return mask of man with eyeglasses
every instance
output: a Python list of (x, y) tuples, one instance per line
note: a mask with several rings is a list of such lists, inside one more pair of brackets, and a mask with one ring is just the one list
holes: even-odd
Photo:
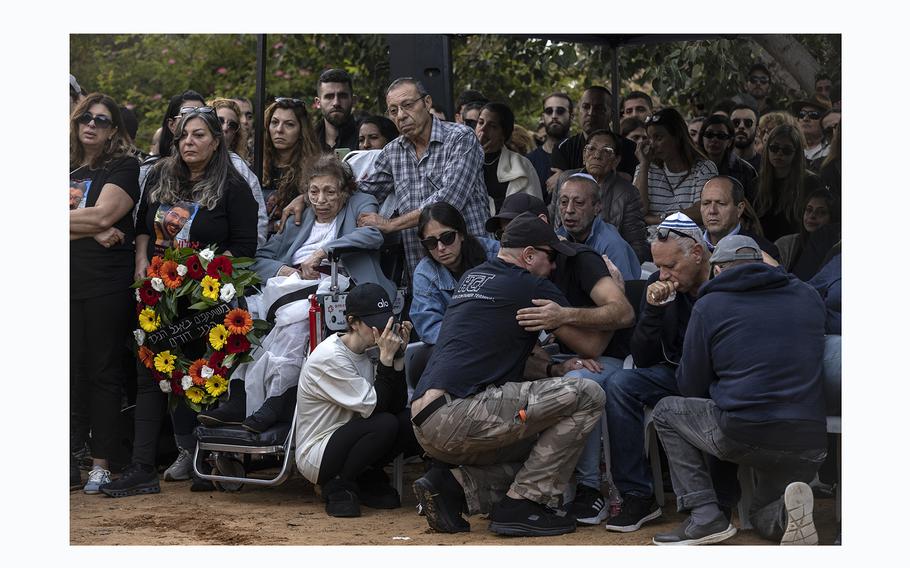
[(328, 69), (321, 74), (317, 82), (316, 89), (317, 95), (314, 101), (317, 108), (321, 110), (323, 119), (314, 126), (314, 133), (326, 152), (343, 148), (350, 150), (355, 150), (359, 147), (356, 123), (352, 116), (352, 109), (357, 97), (353, 94), (352, 79), (347, 72), (341, 69)]
[(762, 63), (755, 63), (749, 67), (744, 88), (746, 93), (755, 99), (759, 116), (777, 109), (769, 98), (771, 87), (771, 76), (767, 67)]
[(755, 149), (755, 139), (758, 127), (758, 112), (748, 104), (737, 104), (733, 109), (730, 116), (734, 129), (734, 141), (733, 150), (736, 155), (751, 165), (756, 172), (760, 172), (761, 156)]
[(468, 103), (477, 102), (481, 103), (481, 107), (489, 101), (480, 91), (468, 89), (459, 94), (455, 102), (455, 108), (454, 121), (459, 124), (464, 124), (464, 119), (463, 112), (464, 108)]
[(462, 106), (462, 111), (461, 115), (462, 119), (462, 124), (470, 128), (475, 129), (481, 112), (486, 103), (479, 101), (471, 101)]
[(797, 119), (802, 133), (806, 142), (806, 147), (804, 151), (808, 169), (818, 174), (821, 163), (830, 151), (829, 142), (825, 137), (822, 129), (821, 120), (823, 114), (832, 108), (830, 102), (826, 99), (815, 94), (811, 99), (794, 101), (790, 106), (790, 111)]
[(558, 175), (551, 172), (551, 156), (553, 151), (568, 135), (573, 114), (573, 102), (568, 94), (557, 92), (544, 97), (542, 119), (546, 133), (546, 138), (543, 144), (527, 155), (537, 173), (541, 187), (544, 188), (544, 202), (549, 204), (551, 194), (555, 186), (555, 182)]
[[(683, 339), (701, 287), (709, 278), (708, 250), (698, 226), (686, 214), (674, 213), (661, 222), (651, 246), (653, 260), (658, 270), (649, 277), (641, 306), (641, 311), (630, 342), (630, 347), (636, 368), (617, 370), (606, 383), (606, 414), (610, 441), (611, 469), (614, 481), (623, 498), (620, 512), (607, 521), (605, 528), (612, 531), (629, 532), (637, 530), (645, 523), (659, 518), (663, 512), (654, 497), (652, 481), (644, 451), (644, 410), (646, 406), (652, 408), (664, 397), (679, 394), (676, 384), (676, 368), (683, 349)], [(714, 477), (721, 506), (731, 511), (739, 496), (739, 487), (735, 469), (717, 463)]]
[[(548, 278), (558, 255), (575, 256), (575, 249), (558, 239), (548, 224), (527, 211), (513, 219), (506, 228), (498, 256), (466, 272), (460, 279), (444, 317), (438, 341), (411, 399), (412, 422), (419, 443), (436, 462), (412, 485), (431, 529), (446, 533), (469, 532), (470, 525), (461, 514), (489, 513), (491, 532), (515, 536), (552, 536), (576, 531), (575, 517), (559, 510), (568, 482), (587, 437), (603, 413), (603, 389), (594, 382), (583, 378), (551, 377), (534, 380), (523, 380), (523, 370), (539, 334), (520, 325), (515, 312), (545, 299), (565, 307), (569, 302)], [(573, 325), (561, 325), (553, 331), (556, 337), (584, 357), (596, 357), (601, 346), (595, 335)]]

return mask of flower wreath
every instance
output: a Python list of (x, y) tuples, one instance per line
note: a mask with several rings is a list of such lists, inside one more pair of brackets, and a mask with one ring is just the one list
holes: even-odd
[[(198, 243), (191, 247), (167, 249), (162, 256), (154, 256), (144, 278), (135, 282), (139, 328), (134, 331), (138, 360), (149, 370), (163, 392), (169, 393), (171, 404), (176, 403), (175, 398), (182, 398), (190, 408), (198, 412), (214, 403), (227, 391), (229, 377), (239, 364), (253, 360), (250, 354), (271, 326), (263, 320), (254, 320), (248, 310), (228, 305), (236, 296), (242, 298), (246, 287), (257, 283), (261, 280), (254, 271), (244, 269), (254, 262), (253, 258), (216, 256), (213, 245), (198, 251)], [(204, 357), (190, 361), (182, 352), (181, 345), (200, 337), (206, 337), (206, 351)], [(188, 297), (192, 303), (186, 313), (178, 313), (178, 298)]]

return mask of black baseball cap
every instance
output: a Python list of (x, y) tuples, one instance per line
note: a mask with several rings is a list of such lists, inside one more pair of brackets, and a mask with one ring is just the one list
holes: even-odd
[(502, 248), (523, 248), (529, 246), (533, 247), (546, 245), (566, 256), (575, 256), (576, 250), (566, 242), (559, 239), (553, 230), (551, 226), (530, 212), (524, 212), (512, 219), (504, 231), (501, 241)]
[(530, 212), (536, 216), (541, 214), (545, 214), (549, 217), (547, 207), (543, 201), (535, 196), (525, 193), (517, 193), (507, 196), (504, 200), (500, 210), (496, 215), (489, 218), (485, 224), (485, 229), (490, 233), (496, 233), (500, 228), (499, 220), (505, 220), (510, 221), (522, 213), (526, 212)]
[(387, 324), (389, 318), (392, 314), (392, 304), (385, 289), (374, 283), (364, 283), (354, 287), (347, 295), (345, 303), (345, 315), (355, 316), (362, 320), (367, 326), (382, 330)]

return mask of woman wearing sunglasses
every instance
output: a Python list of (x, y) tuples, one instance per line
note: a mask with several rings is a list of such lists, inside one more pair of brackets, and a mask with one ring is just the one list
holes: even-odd
[(424, 208), (421, 212), (418, 223), (418, 234), (421, 243), (428, 254), (418, 264), (413, 277), (413, 296), (409, 314), (419, 338), (425, 343), (432, 345), (436, 343), (443, 317), (457, 282), (464, 272), (495, 257), (499, 250), (499, 241), (473, 236), (468, 233), (463, 215), (454, 207), (446, 202), (438, 202)]
[[(144, 277), (152, 257), (171, 245), (186, 246), (193, 242), (213, 246), (218, 254), (248, 257), (255, 256), (257, 239), (256, 230), (257, 205), (246, 182), (233, 167), (217, 115), (212, 107), (199, 107), (184, 114), (177, 124), (175, 135), (175, 153), (159, 161), (148, 175), (146, 196), (140, 202), (136, 227), (135, 280)], [(135, 431), (132, 461), (119, 479), (102, 487), (101, 491), (113, 498), (160, 491), (155, 463), (158, 438), (168, 399), (143, 365), (138, 365)], [(180, 456), (172, 468), (188, 463), (195, 444), (193, 433), (195, 418), (187, 405), (175, 405), (174, 423)], [(193, 213), (181, 219), (181, 228), (173, 240), (160, 231), (162, 221), (176, 208)], [(183, 345), (184, 353), (192, 359), (204, 354), (204, 338)], [(193, 483), (197, 490), (211, 487), (204, 483)]]
[(732, 121), (726, 116), (715, 114), (706, 118), (701, 127), (698, 138), (698, 146), (715, 165), (719, 174), (737, 179), (743, 186), (746, 198), (750, 203), (754, 201), (758, 174), (750, 164), (736, 155), (733, 151), (735, 130)]
[(761, 171), (755, 202), (755, 210), (760, 220), (765, 238), (774, 241), (785, 235), (798, 232), (802, 229), (803, 207), (806, 202), (806, 196), (821, 187), (820, 179), (806, 169), (803, 149), (804, 145), (802, 135), (797, 127), (784, 124), (774, 129), (769, 135), (763, 153)]
[(294, 198), (306, 192), (306, 186), (303, 180), (306, 161), (310, 158), (319, 155), (321, 148), (316, 138), (309, 120), (305, 102), (297, 98), (278, 97), (265, 111), (264, 120), (267, 125), (263, 157), (263, 190), (269, 218), (269, 237), (275, 234), (281, 221), (281, 212)]
[[(123, 346), (129, 334), (135, 301), (130, 286), (133, 280), (134, 260), (132, 210), (139, 197), (139, 164), (134, 150), (125, 135), (118, 104), (105, 94), (94, 93), (84, 98), (75, 108), (70, 120), (70, 385), (71, 414), (87, 415), (91, 438), (92, 469), (84, 489), (86, 493), (97, 494), (101, 485), (110, 481), (109, 460), (119, 451), (120, 441), (117, 423), (121, 407), (121, 386), (125, 375)], [(70, 482), (81, 483), (76, 470), (76, 478)]]

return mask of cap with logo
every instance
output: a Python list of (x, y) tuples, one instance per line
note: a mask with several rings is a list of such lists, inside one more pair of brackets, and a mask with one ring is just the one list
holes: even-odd
[(762, 253), (760, 248), (756, 242), (750, 237), (744, 235), (737, 234), (726, 236), (719, 241), (709, 261), (712, 264), (716, 264), (740, 260), (762, 260)]
[(496, 233), (500, 228), (500, 220), (510, 221), (522, 213), (529, 212), (536, 216), (542, 214), (548, 214), (547, 207), (543, 201), (535, 196), (525, 193), (515, 193), (506, 197), (498, 213), (487, 220), (485, 226), (488, 233)]
[(535, 247), (540, 246), (548, 246), (566, 256), (575, 256), (576, 250), (571, 246), (557, 237), (551, 226), (532, 213), (526, 212), (515, 217), (507, 226), (502, 236), (501, 243), (503, 248), (523, 248), (529, 246)]
[(376, 283), (364, 283), (356, 286), (347, 294), (345, 305), (345, 314), (358, 317), (368, 326), (381, 330), (387, 325), (388, 319), (392, 314), (392, 304), (386, 291)]

